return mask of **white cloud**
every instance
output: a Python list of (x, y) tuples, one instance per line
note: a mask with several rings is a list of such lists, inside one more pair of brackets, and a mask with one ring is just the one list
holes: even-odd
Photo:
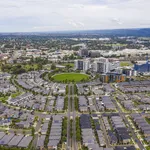
[(79, 28), (84, 27), (84, 23), (75, 21), (73, 20), (71, 20), (67, 23), (69, 24), (76, 28)]
[(111, 21), (120, 25), (123, 24), (119, 18), (112, 18)]
[(103, 29), (122, 28), (145, 27), (150, 27), (150, 21), (149, 17), (150, 11), (149, 7), (150, 5), (150, 0), (3, 0), (5, 1), (0, 0), (0, 26), (1, 24), (0, 32), (5, 31), (5, 32), (16, 31), (46, 31), (65, 30), (69, 30), (80, 29), (78, 30), (87, 29)]

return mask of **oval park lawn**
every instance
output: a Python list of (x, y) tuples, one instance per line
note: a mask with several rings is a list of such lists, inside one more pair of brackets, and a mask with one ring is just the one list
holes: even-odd
[(86, 81), (90, 78), (89, 75), (77, 73), (64, 73), (60, 74), (57, 74), (52, 77), (54, 81), (62, 82), (69, 81), (79, 82), (82, 81)]

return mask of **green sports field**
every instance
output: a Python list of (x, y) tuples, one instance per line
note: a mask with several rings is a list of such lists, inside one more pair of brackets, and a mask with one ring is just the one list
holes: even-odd
[(57, 74), (52, 77), (54, 81), (58, 81), (61, 82), (66, 81), (70, 81), (79, 82), (84, 80), (85, 81), (89, 79), (89, 76), (85, 74), (75, 73), (64, 73), (62, 74)]
[(131, 62), (123, 61), (121, 63), (120, 61), (120, 66), (123, 67), (128, 66), (132, 66), (133, 64)]

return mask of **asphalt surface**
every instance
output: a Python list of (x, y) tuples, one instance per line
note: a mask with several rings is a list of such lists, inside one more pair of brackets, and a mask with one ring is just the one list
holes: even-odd
[(72, 120), (73, 118), (72, 127), (73, 132), (72, 141), (72, 148), (73, 150), (77, 150), (77, 146), (76, 137), (76, 116), (75, 105), (74, 92), (74, 85), (72, 85), (72, 96), (73, 94), (72, 99), (72, 118), (73, 116)]
[(67, 150), (71, 150), (71, 143), (70, 130), (70, 122), (71, 110), (70, 97), (70, 85), (68, 85), (68, 110), (67, 115), (68, 119), (66, 120), (68, 120), (67, 125)]
[[(69, 88), (68, 91), (68, 110), (67, 114), (68, 118), (67, 133), (67, 150), (77, 150), (78, 148), (77, 149), (76, 134), (76, 119), (75, 121), (76, 117), (75, 105), (74, 96), (74, 86), (73, 84), (69, 84), (68, 87)], [(72, 126), (70, 126), (70, 119), (72, 119)], [(71, 132), (73, 133), (71, 138), (70, 134)], [(72, 97), (72, 102), (70, 98)], [(72, 129), (72, 131), (69, 130)]]
[(33, 139), (31, 147), (36, 148), (37, 143), (38, 139), (38, 132), (41, 127), (42, 120), (41, 117), (37, 123), (36, 128), (35, 126), (35, 130), (34, 141)]

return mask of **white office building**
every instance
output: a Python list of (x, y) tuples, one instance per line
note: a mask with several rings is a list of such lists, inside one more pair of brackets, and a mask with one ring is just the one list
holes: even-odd
[(87, 71), (90, 67), (90, 61), (89, 60), (85, 60), (83, 63), (83, 71)]
[(104, 58), (99, 58), (95, 59), (95, 60), (93, 64), (93, 70), (94, 72), (103, 73), (109, 72), (109, 63), (108, 59)]
[(80, 70), (87, 71), (90, 67), (90, 61), (88, 60), (75, 60), (75, 70)]
[(75, 70), (83, 70), (83, 64), (84, 60), (75, 60)]
[(112, 60), (105, 58), (102, 57), (100, 58), (95, 59), (94, 63), (93, 64), (93, 71), (95, 72), (102, 73), (106, 73), (116, 69), (116, 68), (120, 67), (120, 62), (115, 60)]
[(120, 67), (120, 62), (118, 61), (114, 61), (110, 62), (109, 60), (109, 69), (110, 71), (114, 70), (119, 67)]
[(91, 68), (94, 72), (101, 73), (107, 73), (111, 71), (116, 69), (116, 68), (120, 67), (120, 65), (119, 61), (114, 60), (101, 57), (99, 58), (94, 59), (94, 61), (92, 64), (89, 59), (77, 60), (75, 60), (75, 69), (77, 70), (81, 70), (86, 71)]

